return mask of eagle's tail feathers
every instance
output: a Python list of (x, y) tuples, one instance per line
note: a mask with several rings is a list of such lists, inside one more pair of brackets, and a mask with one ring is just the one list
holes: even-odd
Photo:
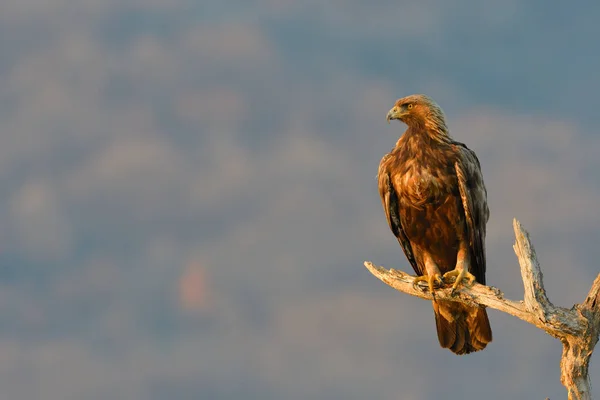
[(454, 302), (433, 302), (434, 311), (439, 342), (442, 347), (450, 349), (453, 353), (461, 355), (466, 354), (484, 349), (492, 339), (491, 327), (485, 309), (476, 307), (470, 307), (460, 303)]

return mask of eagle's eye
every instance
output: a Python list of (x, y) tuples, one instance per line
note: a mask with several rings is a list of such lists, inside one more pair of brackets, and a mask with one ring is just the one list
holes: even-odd
[(413, 104), (408, 104), (407, 107), (408, 110), (411, 110), (413, 108)]

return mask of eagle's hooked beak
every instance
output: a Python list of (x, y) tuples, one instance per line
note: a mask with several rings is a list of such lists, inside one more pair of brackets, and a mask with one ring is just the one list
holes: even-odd
[(398, 106), (394, 106), (387, 114), (386, 119), (387, 122), (390, 123), (390, 120), (396, 119), (400, 119), (400, 109)]

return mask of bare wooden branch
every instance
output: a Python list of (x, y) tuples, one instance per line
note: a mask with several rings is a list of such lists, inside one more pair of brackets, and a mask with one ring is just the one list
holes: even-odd
[(515, 233), (516, 241), (513, 247), (519, 261), (524, 285), (524, 299), (527, 309), (533, 314), (543, 321), (546, 321), (546, 314), (553, 306), (547, 298), (543, 284), (543, 275), (536, 257), (535, 250), (531, 247), (530, 240), (528, 233), (523, 230), (519, 222), (515, 219), (513, 222), (513, 226)]
[(589, 312), (594, 313), (596, 318), (600, 318), (600, 273), (592, 285), (592, 287), (584, 304), (584, 306)]
[[(516, 301), (505, 299), (500, 289), (476, 283), (467, 289), (463, 287), (452, 296), (450, 286), (435, 290), (435, 296), (437, 300), (460, 302), (471, 306), (488, 307), (510, 314), (543, 330), (552, 336), (560, 339), (563, 345), (563, 352), (560, 364), (561, 368), (561, 381), (567, 390), (569, 400), (591, 400), (588, 370), (590, 358), (600, 335), (600, 273), (595, 280), (584, 302), (569, 309), (555, 306), (549, 301), (543, 283), (543, 275), (528, 233), (524, 230), (516, 218), (513, 222), (516, 240), (513, 247), (519, 261), (524, 287), (524, 301)], [(367, 261), (363, 264), (374, 275), (385, 283), (399, 291), (418, 297), (431, 300), (432, 296), (424, 282), (414, 283), (414, 277), (397, 270), (386, 270)]]

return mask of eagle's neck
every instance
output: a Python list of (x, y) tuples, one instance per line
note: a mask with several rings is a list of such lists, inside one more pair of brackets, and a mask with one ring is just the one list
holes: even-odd
[(396, 144), (397, 147), (402, 146), (402, 142), (419, 142), (423, 144), (433, 146), (450, 144), (452, 143), (452, 139), (445, 124), (441, 125), (434, 125), (425, 123), (421, 124), (410, 124), (405, 132), (401, 137)]
[(446, 143), (450, 143), (452, 140), (450, 136), (449, 131), (446, 125), (444, 120), (434, 121), (436, 120), (426, 120), (422, 134), (426, 135), (431, 139), (437, 142)]
[(446, 124), (444, 115), (441, 109), (433, 107), (429, 109), (425, 114), (416, 116), (405, 121), (407, 123), (408, 127), (407, 133), (417, 134), (427, 140), (439, 143), (450, 143), (452, 140), (449, 133), (449, 130)]

